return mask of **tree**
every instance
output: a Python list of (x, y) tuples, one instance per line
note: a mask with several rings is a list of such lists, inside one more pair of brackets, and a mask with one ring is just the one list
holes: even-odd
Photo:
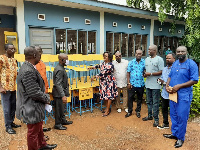
[(156, 11), (156, 8), (158, 8), (158, 17), (160, 22), (164, 22), (167, 18), (169, 14), (174, 16), (174, 19), (173, 24), (175, 24), (175, 20), (184, 20), (185, 22), (185, 31), (182, 41), (181, 39), (181, 44), (185, 45), (188, 49), (189, 53), (197, 60), (200, 61), (200, 0), (127, 0), (128, 7), (129, 6), (133, 6), (131, 7), (143, 9), (145, 10)]

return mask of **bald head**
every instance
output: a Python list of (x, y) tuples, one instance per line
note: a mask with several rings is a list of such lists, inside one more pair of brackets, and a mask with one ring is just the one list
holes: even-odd
[(33, 64), (34, 65), (36, 65), (40, 60), (40, 56), (39, 52), (35, 49), (36, 48), (32, 46), (30, 47), (26, 47), (24, 50), (25, 60)]
[(136, 50), (136, 53), (142, 53), (144, 52), (140, 49)]
[(67, 54), (61, 53), (58, 55), (59, 63), (59, 64), (65, 66), (66, 62), (67, 59), (68, 61), (68, 57)]
[(180, 46), (176, 49), (179, 50), (181, 50), (182, 52), (182, 50), (187, 52), (187, 48), (184, 46)]
[(121, 57), (122, 57), (120, 52), (118, 50), (115, 54), (116, 61), (119, 63), (121, 62)]
[(148, 54), (152, 57), (155, 57), (157, 52), (157, 46), (155, 45), (150, 45), (148, 50)]

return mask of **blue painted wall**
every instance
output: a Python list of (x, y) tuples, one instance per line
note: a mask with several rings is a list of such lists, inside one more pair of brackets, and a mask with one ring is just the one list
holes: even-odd
[[(71, 29), (75, 29), (75, 30), (79, 29), (86, 30), (90, 31), (93, 30), (97, 31), (96, 48), (98, 54), (100, 51), (100, 33), (99, 35), (100, 29), (100, 13), (98, 12), (91, 11), (66, 7), (57, 6), (53, 5), (40, 3), (32, 2), (25, 1), (24, 4), (25, 12), (25, 16), (26, 44), (28, 47), (30, 43), (29, 38), (29, 26), (43, 27), (48, 28)], [(45, 14), (45, 21), (38, 20), (38, 14)], [(63, 17), (69, 17), (70, 22), (68, 23), (63, 22)], [(90, 25), (86, 25), (85, 23), (85, 19), (89, 19), (91, 20), (91, 24)]]
[(14, 15), (0, 14), (1, 21), (0, 26), (0, 28), (15, 28), (16, 24), (15, 25), (16, 20)]
[[(130, 34), (134, 34), (134, 33), (143, 35), (147, 35), (148, 40), (147, 41), (147, 48), (150, 44), (150, 36), (149, 38), (150, 32), (151, 20), (147, 19), (136, 18), (127, 16), (123, 16), (109, 13), (105, 13), (104, 16), (105, 20), (104, 23), (105, 33), (104, 43), (105, 43), (104, 47), (106, 48), (106, 32), (108, 31), (113, 32), (117, 32)], [(113, 22), (117, 22), (117, 27), (113, 27)], [(132, 24), (132, 29), (128, 28), (128, 24)], [(145, 26), (145, 30), (142, 30), (141, 27), (143, 25)]]
[[(154, 36), (160, 36), (175, 37), (182, 37), (184, 33), (185, 27), (185, 25), (177, 24), (176, 27), (174, 34), (171, 34), (169, 31), (170, 27), (171, 29), (171, 24), (168, 22), (164, 22), (161, 26), (161, 23), (160, 22), (156, 20), (154, 23)], [(159, 31), (159, 28), (162, 28), (162, 32)], [(181, 33), (178, 33), (178, 30), (181, 30)]]

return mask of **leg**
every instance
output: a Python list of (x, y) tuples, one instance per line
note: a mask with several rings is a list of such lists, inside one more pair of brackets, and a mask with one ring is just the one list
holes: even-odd
[(54, 98), (55, 102), (55, 125), (57, 125), (62, 124), (64, 112), (63, 103), (61, 98)]
[(152, 117), (152, 111), (153, 105), (152, 107), (153, 103), (152, 92), (152, 90), (148, 88), (146, 88), (146, 101), (148, 109), (148, 117)]
[(137, 107), (135, 111), (138, 112), (142, 111), (141, 110), (141, 107), (144, 90), (144, 87), (139, 87), (136, 89), (137, 99), (138, 97), (137, 103)]
[(40, 148), (46, 146), (47, 145), (44, 135), (42, 125), (43, 127), (43, 122), (42, 120), (39, 124), (39, 128), (38, 133), (39, 131), (38, 136), (38, 145)]
[(176, 103), (172, 101), (170, 101), (170, 116), (172, 124), (171, 129), (172, 134), (176, 137), (177, 137), (178, 127), (178, 119), (176, 107), (177, 107), (177, 103)]
[(162, 98), (162, 108), (163, 120), (163, 124), (168, 125), (169, 125), (168, 118), (168, 111), (169, 103), (169, 99), (166, 99)]
[(6, 92), (5, 94), (1, 93), (1, 100), (3, 108), (4, 116), (5, 125), (6, 129), (11, 128), (12, 119), (11, 118), (11, 104), (10, 102), (11, 92), (7, 91)]
[(153, 104), (153, 116), (155, 121), (159, 121), (159, 109), (160, 95), (160, 89), (154, 89), (152, 90)]
[(123, 105), (124, 109), (127, 109), (129, 107), (127, 106), (128, 98), (127, 87), (124, 87), (123, 90)]
[(109, 113), (109, 111), (112, 100), (107, 100), (106, 110), (105, 111), (104, 115), (108, 115)]
[(120, 97), (121, 89), (123, 88), (117, 88), (118, 93), (118, 97), (116, 97), (116, 107), (117, 109), (121, 109), (120, 104)]
[[(39, 123), (33, 124), (27, 124), (28, 131), (27, 136), (27, 138), (28, 150), (37, 150), (41, 147), (38, 146), (40, 146), (38, 142), (39, 140), (39, 131), (42, 130), (42, 125), (40, 121)], [(45, 147), (47, 145), (45, 141), (43, 143)], [(42, 138), (44, 138), (44, 133), (43, 136)]]
[(16, 104), (16, 91), (12, 91), (11, 94), (10, 103), (11, 101), (11, 118), (12, 124), (15, 118)]
[(132, 113), (133, 109), (133, 102), (135, 94), (135, 87), (130, 88), (132, 89), (128, 89), (128, 113)]
[(180, 140), (184, 141), (185, 139), (185, 135), (187, 126), (187, 122), (189, 117), (190, 107), (191, 101), (189, 101), (179, 100), (177, 107), (177, 112), (178, 122), (177, 137)]

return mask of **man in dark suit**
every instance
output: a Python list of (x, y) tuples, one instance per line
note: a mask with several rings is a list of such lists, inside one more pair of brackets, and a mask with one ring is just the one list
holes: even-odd
[(57, 145), (55, 144), (51, 145), (47, 144), (44, 138), (44, 135), (42, 127), (44, 118), (45, 118), (45, 104), (49, 104), (50, 103), (50, 99), (48, 94), (45, 94), (45, 87), (44, 82), (41, 76), (37, 70), (36, 69), (35, 65), (39, 62), (40, 58), (39, 52), (33, 47), (27, 47), (24, 51), (25, 57), (25, 61), (20, 69), (17, 79), (17, 108), (16, 115), (18, 119), (24, 121), (22, 122), (27, 123), (28, 132), (27, 134), (27, 138), (28, 150), (33, 150), (54, 149)]
[(67, 98), (69, 95), (69, 90), (68, 77), (66, 72), (64, 66), (68, 65), (68, 56), (65, 54), (59, 54), (58, 59), (59, 59), (59, 63), (55, 68), (53, 74), (53, 84), (54, 84), (52, 92), (53, 97), (55, 101), (55, 124), (54, 128), (60, 130), (64, 130), (68, 129), (64, 126), (62, 125), (68, 125), (74, 123), (71, 121), (67, 121), (64, 114), (64, 107), (63, 103), (67, 103)]

